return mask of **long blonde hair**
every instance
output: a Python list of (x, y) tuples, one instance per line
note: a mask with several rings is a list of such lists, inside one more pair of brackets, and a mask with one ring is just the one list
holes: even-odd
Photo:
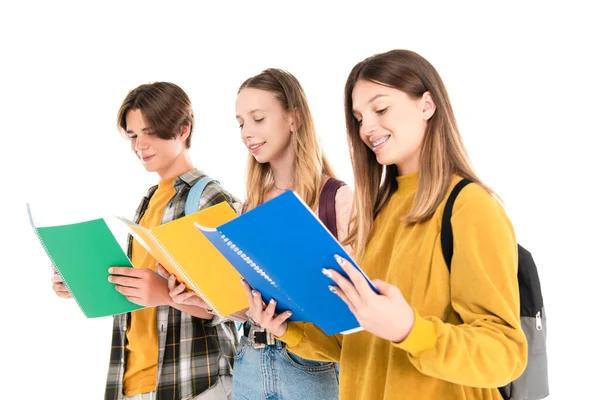
[(363, 254), (372, 231), (375, 218), (398, 187), (396, 179), (399, 171), (395, 165), (383, 166), (378, 163), (374, 154), (361, 139), (359, 133), (359, 125), (353, 114), (352, 93), (356, 82), (360, 80), (369, 81), (400, 90), (414, 99), (420, 99), (425, 92), (430, 93), (436, 106), (435, 114), (428, 121), (420, 153), (418, 186), (413, 207), (404, 218), (405, 223), (417, 223), (430, 218), (443, 200), (449, 189), (453, 174), (469, 179), (481, 185), (492, 194), (491, 190), (481, 182), (471, 167), (471, 163), (461, 138), (451, 104), (443, 81), (433, 66), (425, 59), (416, 53), (406, 50), (393, 50), (388, 52), (372, 56), (358, 63), (350, 73), (345, 86), (345, 115), (348, 141), (355, 178), (355, 197), (353, 207), (353, 217), (350, 222), (348, 240), (354, 247), (358, 257)]
[[(238, 94), (245, 88), (253, 88), (268, 91), (274, 94), (286, 112), (293, 112), (297, 114), (298, 128), (292, 132), (292, 141), (295, 153), (294, 170), (294, 189), (298, 194), (313, 210), (317, 208), (323, 175), (335, 176), (327, 158), (321, 149), (313, 120), (304, 91), (296, 78), (288, 72), (280, 69), (266, 69), (259, 74), (248, 79), (239, 87)], [(245, 210), (249, 210), (263, 203), (266, 194), (274, 185), (272, 170), (268, 163), (260, 164), (253, 156), (249, 154), (246, 175), (246, 199)]]

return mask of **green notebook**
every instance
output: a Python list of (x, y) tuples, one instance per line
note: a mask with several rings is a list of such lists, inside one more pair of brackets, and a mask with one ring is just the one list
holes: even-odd
[(120, 314), (143, 308), (131, 302), (123, 295), (116, 290), (114, 284), (108, 282), (108, 268), (112, 266), (133, 266), (112, 233), (104, 219), (98, 219), (71, 224), (42, 227), (35, 227), (29, 206), (27, 206), (31, 224), (51, 261), (84, 314), (89, 318), (100, 317)]

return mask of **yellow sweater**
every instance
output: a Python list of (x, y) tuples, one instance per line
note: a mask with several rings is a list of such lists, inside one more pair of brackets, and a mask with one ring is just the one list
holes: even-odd
[[(326, 336), (311, 324), (291, 324), (282, 339), (291, 351), (307, 358), (340, 361), (340, 400), (419, 399), (503, 399), (496, 389), (519, 377), (527, 362), (527, 343), (519, 323), (519, 295), (517, 277), (517, 246), (511, 223), (500, 204), (478, 184), (467, 185), (454, 204), (452, 221), (454, 240), (454, 251), (451, 276), (448, 271), (442, 253), (440, 233), (444, 201), (431, 219), (418, 224), (408, 225), (400, 221), (412, 205), (418, 181), (418, 173), (398, 177), (399, 188), (376, 218), (373, 232), (360, 265), (371, 279), (378, 278), (397, 286), (415, 311), (416, 318), (411, 334), (401, 343), (392, 343), (365, 331), (348, 335)], [(453, 184), (461, 179), (455, 177)]]

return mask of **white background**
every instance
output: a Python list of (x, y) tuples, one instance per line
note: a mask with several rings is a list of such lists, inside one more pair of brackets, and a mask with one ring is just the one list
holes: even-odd
[(345, 138), (343, 112), (343, 86), (351, 67), (369, 55), (395, 48), (413, 49), (428, 59), (445, 80), (465, 142), (480, 176), (502, 196), (521, 243), (532, 252), (539, 267), (547, 309), (551, 399), (597, 399), (598, 346), (597, 297), (599, 212), (595, 191), (600, 170), (597, 155), (599, 78), (597, 14), (582, 1), (500, 3), (496, 6), (481, 3), (379, 2), (365, 1), (332, 6), (327, 2), (208, 2), (80, 2), (3, 2), (0, 8), (0, 152), (3, 274), (2, 355), (2, 398), (102, 399), (109, 354), (111, 318), (86, 320), (73, 301), (59, 300), (51, 290), (49, 262), (28, 223), (24, 204), (29, 201), (39, 219), (62, 222), (113, 214), (131, 217), (140, 198), (158, 178), (145, 172), (115, 129), (115, 113), (128, 90), (140, 84), (161, 80), (176, 82), (189, 93), (195, 106), (196, 126), (192, 150), (196, 166), (214, 176), (242, 198), (246, 152), (240, 142), (234, 111), (235, 92), (244, 79), (268, 67), (284, 68), (295, 74), (304, 86), (325, 149), (342, 179), (353, 182)]

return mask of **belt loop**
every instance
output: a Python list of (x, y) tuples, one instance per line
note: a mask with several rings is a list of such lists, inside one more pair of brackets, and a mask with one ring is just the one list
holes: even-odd
[(277, 349), (285, 349), (285, 343), (275, 338), (275, 344)]

